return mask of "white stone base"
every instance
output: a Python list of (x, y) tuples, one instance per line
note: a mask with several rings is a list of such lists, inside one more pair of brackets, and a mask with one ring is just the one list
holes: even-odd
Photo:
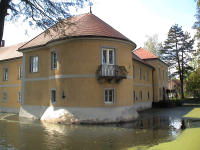
[(20, 108), (16, 108), (6, 107), (0, 107), (0, 113), (14, 113), (18, 114), (20, 110)]
[[(138, 118), (139, 116), (137, 112), (133, 106), (112, 107), (84, 107), (86, 108), (78, 107), (59, 107), (38, 106), (31, 106), (23, 105), (20, 111), (19, 117), (31, 118), (40, 119), (44, 121), (51, 122), (56, 122), (69, 124), (76, 123), (89, 123), (93, 124), (98, 123), (106, 123), (121, 122), (125, 122), (134, 120)], [(45, 108), (45, 107), (46, 107), (46, 111)]]
[(20, 111), (19, 113), (19, 117), (27, 118), (40, 119), (49, 106), (37, 106), (25, 105), (21, 105)]
[(134, 103), (133, 107), (134, 107), (136, 111), (144, 110), (147, 109), (152, 108), (152, 102), (142, 102), (140, 103)]

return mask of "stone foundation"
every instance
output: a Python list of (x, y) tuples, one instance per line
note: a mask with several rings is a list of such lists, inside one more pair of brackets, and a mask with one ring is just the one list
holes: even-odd
[(18, 114), (20, 110), (20, 108), (16, 108), (6, 107), (0, 107), (0, 113), (14, 113)]
[(142, 102), (140, 103), (134, 103), (133, 107), (134, 107), (136, 111), (144, 110), (147, 109), (152, 108), (152, 102)]
[(58, 123), (73, 124), (85, 123), (86, 124), (97, 124), (106, 123), (123, 122), (132, 121), (138, 118), (139, 116), (137, 112), (133, 106), (112, 107), (84, 107), (86, 108), (78, 107), (58, 107), (38, 106), (31, 106), (23, 105), (20, 110), (20, 112), (19, 116), (22, 117), (29, 118), (40, 119), (43, 121)]

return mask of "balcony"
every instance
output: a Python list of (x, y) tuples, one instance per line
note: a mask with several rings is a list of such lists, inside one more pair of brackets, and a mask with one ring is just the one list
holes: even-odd
[(117, 83), (121, 83), (123, 79), (127, 79), (128, 72), (125, 67), (125, 66), (112, 65), (108, 65), (104, 64), (97, 67), (99, 68), (96, 70), (96, 74), (97, 78), (101, 84), (102, 83), (106, 81), (104, 80), (108, 80), (109, 83), (112, 83), (116, 81)]

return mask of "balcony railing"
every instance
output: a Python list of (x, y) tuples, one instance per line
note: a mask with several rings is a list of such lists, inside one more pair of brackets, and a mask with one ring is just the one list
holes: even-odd
[(126, 66), (110, 65), (106, 65), (104, 64), (97, 67), (99, 68), (96, 70), (96, 74), (97, 78), (101, 81), (99, 82), (104, 82), (106, 78), (107, 80), (108, 78), (109, 82), (114, 82), (116, 78), (117, 82), (121, 82), (122, 80), (127, 78), (128, 72), (125, 67)]

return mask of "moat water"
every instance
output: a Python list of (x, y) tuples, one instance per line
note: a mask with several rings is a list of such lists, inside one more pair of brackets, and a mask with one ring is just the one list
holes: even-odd
[(43, 122), (39, 120), (34, 120), (19, 118), (17, 114), (0, 113), (0, 149), (11, 150), (19, 149), (20, 150), (63, 150), (61, 149), (70, 150), (117, 150), (133, 148), (139, 150), (143, 145), (147, 148), (151, 147), (160, 143), (176, 140), (176, 138), (180, 136), (183, 131), (188, 128), (200, 128), (200, 119), (183, 118), (183, 116), (189, 112), (194, 108), (200, 107), (198, 106), (183, 106), (181, 107), (165, 109), (150, 109), (139, 112), (140, 118), (136, 121), (125, 123), (110, 124), (98, 125), (74, 125), (58, 124)]

